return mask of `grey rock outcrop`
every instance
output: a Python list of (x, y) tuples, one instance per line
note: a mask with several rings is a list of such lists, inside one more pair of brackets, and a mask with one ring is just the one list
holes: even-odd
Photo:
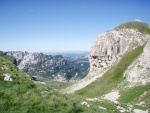
[(16, 65), (17, 65), (19, 69), (23, 69), (24, 68), (26, 64), (30, 63), (34, 64), (37, 63), (38, 59), (37, 60), (37, 55), (28, 53), (28, 52), (14, 51), (10, 52), (6, 52), (5, 54), (11, 56), (13, 56), (16, 60)]
[(124, 74), (125, 78), (126, 76), (127, 82), (128, 80), (131, 84), (131, 86), (132, 86), (140, 84), (145, 85), (148, 83), (150, 83), (150, 38), (149, 40), (144, 48), (143, 53), (131, 64)]
[[(143, 34), (135, 29), (124, 29), (126, 28), (118, 30), (113, 30), (107, 31), (103, 33), (97, 37), (96, 41), (92, 47), (89, 56), (90, 66), (90, 70), (87, 76), (78, 82), (69, 87), (65, 90), (63, 91), (66, 93), (72, 93), (85, 87), (99, 78), (103, 76), (103, 75), (115, 62), (119, 62), (122, 57), (123, 54), (125, 54), (125, 52), (135, 49), (136, 47), (144, 45), (150, 37), (149, 35), (145, 34)], [(150, 49), (147, 49), (144, 51), (149, 51)], [(145, 52), (147, 53), (149, 52)], [(146, 55), (145, 57), (147, 57)]]
[(4, 78), (4, 81), (12, 81), (11, 75), (9, 74), (3, 74)]
[(144, 45), (147, 40), (148, 40), (149, 36), (150, 35), (143, 34), (134, 29), (122, 29), (118, 31), (114, 30), (108, 31), (103, 33), (97, 37), (96, 41), (92, 47), (90, 53), (89, 57), (90, 65), (90, 73), (93, 74), (102, 69), (111, 65), (121, 57), (126, 51), (131, 50), (135, 48), (140, 45)]

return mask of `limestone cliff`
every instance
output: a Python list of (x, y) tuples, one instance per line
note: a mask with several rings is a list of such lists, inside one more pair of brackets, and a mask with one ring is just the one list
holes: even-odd
[(105, 32), (98, 36), (95, 43), (94, 44), (91, 49), (89, 57), (90, 63), (90, 74), (93, 74), (98, 71), (98, 72), (102, 69), (111, 65), (121, 57), (126, 51), (131, 50), (135, 48), (140, 45), (144, 45), (147, 40), (148, 40), (149, 36), (150, 35), (140, 33), (140, 32), (134, 29), (123, 29), (116, 31), (117, 30), (113, 30)]
[(29, 53), (27, 52), (16, 51), (12, 51), (10, 52), (5, 52), (6, 55), (13, 56), (16, 60), (16, 64), (19, 69), (22, 69), (29, 63), (35, 64), (36, 63), (40, 60), (38, 57), (38, 55)]
[[(149, 41), (147, 44), (148, 39), (150, 39), (150, 35), (148, 34), (150, 30), (147, 24), (139, 22), (129, 22), (129, 23), (121, 25), (121, 28), (119, 29), (120, 26), (117, 27), (117, 29), (110, 30), (103, 33), (98, 36), (90, 51), (89, 57), (90, 65), (90, 70), (88, 75), (80, 81), (70, 87), (65, 90), (65, 92), (70, 93), (72, 93), (85, 87), (94, 81), (103, 76), (104, 73), (112, 67), (110, 66), (112, 66), (118, 62), (119, 62), (123, 55), (128, 51), (129, 51), (133, 50), (139, 46), (144, 46), (147, 42), (146, 48), (145, 46), (144, 51), (140, 58), (137, 60), (140, 60), (140, 63), (136, 64), (137, 65), (129, 66), (133, 68), (129, 71), (126, 71), (126, 74), (124, 75), (127, 79), (128, 81), (137, 80), (134, 78), (139, 77), (138, 82), (142, 80), (143, 80), (144, 84), (150, 81), (150, 70), (149, 72), (150, 66), (149, 67), (150, 61), (149, 63), (150, 56), (150, 51), (149, 44), (150, 46)], [(142, 70), (138, 70), (137, 67), (140, 67), (141, 69)], [(149, 76), (149, 80), (148, 77), (145, 76)], [(132, 27), (133, 24), (133, 29)], [(137, 27), (138, 25), (138, 29)]]
[(149, 40), (144, 48), (144, 50), (142, 54), (131, 64), (124, 74), (125, 78), (126, 76), (127, 82), (128, 80), (131, 84), (131, 86), (142, 84), (143, 85), (147, 85), (145, 84), (150, 83), (150, 38)]

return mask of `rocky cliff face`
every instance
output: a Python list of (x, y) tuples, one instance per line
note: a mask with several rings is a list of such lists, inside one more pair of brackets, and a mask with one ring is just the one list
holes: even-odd
[[(133, 28), (123, 28), (119, 29), (118, 30), (119, 26), (116, 31), (115, 29), (108, 31), (107, 31), (99, 35), (96, 40), (91, 49), (89, 56), (90, 66), (90, 70), (87, 76), (80, 81), (70, 87), (65, 90), (68, 93), (72, 93), (85, 87), (95, 81), (99, 78), (103, 76), (106, 71), (110, 69), (113, 65), (120, 61), (122, 57), (126, 52), (131, 51), (138, 47), (139, 46), (143, 46), (147, 43), (146, 47), (144, 49), (144, 51), (140, 58), (136, 61), (136, 67), (135, 64), (134, 64), (130, 66), (129, 67), (124, 76), (125, 77), (128, 79), (126, 80), (131, 82), (134, 81), (136, 85), (136, 83), (141, 83), (141, 80), (143, 84), (144, 84), (148, 83), (150, 78), (149, 57), (150, 53), (149, 42), (147, 44), (148, 39), (150, 39), (150, 35), (144, 31), (144, 29), (141, 30), (145, 33), (143, 33), (137, 29)], [(147, 32), (149, 32), (148, 26), (146, 24), (142, 25), (144, 26)], [(141, 25), (143, 23), (138, 23), (138, 25)], [(135, 25), (137, 26), (137, 24), (135, 21)], [(141, 68), (140, 70), (137, 68)]]
[(124, 29), (126, 28), (118, 30), (113, 30), (105, 32), (98, 36), (95, 43), (94, 44), (91, 49), (89, 57), (90, 65), (90, 74), (93, 74), (102, 70), (102, 69), (111, 65), (116, 61), (118, 61), (121, 57), (126, 51), (131, 50), (135, 48), (140, 45), (144, 45), (148, 39), (149, 37), (149, 35), (145, 34), (143, 34), (134, 29)]
[(126, 76), (127, 81), (129, 81), (131, 85), (132, 86), (141, 84), (143, 85), (147, 85), (145, 84), (150, 83), (150, 38), (149, 40), (144, 48), (144, 50), (142, 54), (131, 64), (124, 74), (125, 78)]
[(19, 69), (21, 69), (25, 72), (31, 76), (40, 76), (50, 78), (50, 79), (62, 82), (69, 81), (74, 81), (79, 80), (85, 76), (86, 76), (89, 70), (89, 63), (88, 59), (84, 57), (72, 58), (64, 57), (61, 55), (54, 55), (56, 56), (49, 55), (45, 55), (41, 53), (32, 53), (17, 51), (13, 51), (11, 52), (4, 52), (5, 55), (13, 56), (15, 59), (15, 63)]
[(31, 54), (27, 52), (23, 52), (19, 51), (16, 52), (14, 51), (10, 52), (5, 52), (4, 54), (11, 56), (13, 56), (16, 60), (16, 62), (15, 62), (19, 69), (23, 69), (25, 66), (25, 65), (29, 63), (34, 64), (38, 62), (40, 60), (37, 54)]

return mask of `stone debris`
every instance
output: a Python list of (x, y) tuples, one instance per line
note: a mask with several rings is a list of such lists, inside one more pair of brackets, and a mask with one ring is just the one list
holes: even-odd
[(39, 84), (44, 84), (45, 85), (47, 83), (39, 81), (34, 81), (34, 83)]
[(80, 104), (88, 107), (90, 107), (90, 105), (85, 101), (84, 101)]
[(7, 68), (4, 64), (3, 67), (0, 68), (3, 70), (8, 70), (10, 68)]
[(121, 104), (117, 101), (113, 101), (116, 105), (120, 105)]
[(128, 105), (124, 108), (118, 101), (114, 101), (114, 103), (116, 107), (120, 112), (121, 113), (128, 113), (126, 112), (131, 113), (133, 109), (133, 106), (128, 103)]
[(145, 102), (141, 101), (143, 102), (141, 102), (138, 104), (137, 105), (141, 106), (145, 104)]
[(4, 81), (12, 81), (11, 75), (9, 74), (3, 74), (4, 78)]
[(92, 101), (94, 102), (99, 101), (103, 101), (97, 98), (86, 98), (87, 101)]
[(127, 112), (127, 111), (124, 107), (120, 106), (117, 106), (117, 109), (122, 113)]
[(117, 91), (113, 91), (107, 94), (105, 94), (103, 98), (107, 100), (114, 101), (116, 101), (120, 96), (119, 92)]
[(139, 109), (134, 109), (133, 112), (136, 113), (148, 113), (149, 111), (148, 110), (144, 111)]
[(104, 107), (100, 106), (97, 108), (104, 110), (108, 110)]
[(128, 110), (131, 111), (133, 110), (133, 106), (129, 104), (126, 106), (128, 106)]

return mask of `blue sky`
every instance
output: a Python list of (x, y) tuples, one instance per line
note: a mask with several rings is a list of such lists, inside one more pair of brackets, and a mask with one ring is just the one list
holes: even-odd
[(20, 51), (39, 52), (62, 51), (73, 51), (77, 50), (84, 51), (89, 51), (97, 36), (98, 35), (103, 32), (109, 30), (122, 23), (136, 19), (142, 20), (144, 22), (150, 24), (150, 0), (0, 0), (0, 51)]

